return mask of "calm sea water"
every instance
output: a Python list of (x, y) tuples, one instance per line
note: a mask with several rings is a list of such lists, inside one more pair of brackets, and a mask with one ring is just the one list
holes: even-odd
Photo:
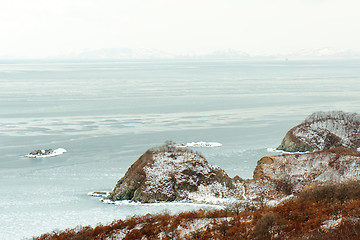
[[(137, 214), (152, 213), (164, 211), (174, 212), (201, 207), (196, 205), (164, 204), (141, 205), (127, 204), (118, 206), (102, 204), (95, 198), (87, 196), (88, 192), (101, 190), (110, 191), (134, 161), (149, 148), (170, 140), (182, 143), (197, 141), (220, 142), (224, 146), (216, 148), (197, 148), (211, 164), (220, 166), (232, 177), (236, 175), (245, 178), (251, 178), (258, 159), (270, 154), (266, 148), (278, 146), (286, 132), (314, 111), (339, 110), (360, 112), (360, 61), (335, 61), (297, 62), (287, 61), (251, 62), (223, 60), (156, 60), (150, 61), (86, 62), (0, 62), (0, 239), (23, 239), (58, 229), (72, 228), (78, 225), (94, 225)], [(31, 159), (22, 157), (34, 149), (67, 148), (67, 153), (53, 158)]]

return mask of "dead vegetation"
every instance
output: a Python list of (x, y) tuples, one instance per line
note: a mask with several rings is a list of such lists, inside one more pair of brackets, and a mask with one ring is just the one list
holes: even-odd
[[(204, 211), (204, 210), (185, 212), (176, 215), (162, 214), (148, 214), (144, 216), (134, 216), (125, 220), (118, 220), (106, 226), (100, 225), (95, 227), (85, 226), (58, 232), (47, 233), (32, 239), (38, 240), (91, 239), (114, 239), (118, 236), (128, 240), (133, 239), (300, 239), (347, 239), (351, 240), (360, 239), (360, 181), (350, 181), (339, 184), (330, 184), (309, 188), (283, 203), (274, 207), (265, 206), (255, 209), (244, 209), (240, 211), (238, 206), (221, 210)], [(326, 227), (326, 221), (340, 220), (338, 225), (334, 227)]]

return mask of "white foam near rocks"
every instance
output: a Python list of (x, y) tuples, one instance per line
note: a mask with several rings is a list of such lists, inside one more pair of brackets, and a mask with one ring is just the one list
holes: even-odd
[[(25, 155), (25, 157), (32, 158), (39, 158), (52, 157), (63, 154), (64, 153), (68, 151), (62, 148), (58, 148), (52, 151), (48, 154), (32, 154)], [(44, 152), (45, 153), (45, 150), (41, 150)]]
[(207, 142), (201, 141), (199, 142), (194, 142), (183, 144), (179, 144), (175, 146), (177, 147), (221, 147), (222, 145), (221, 143), (215, 142)]
[[(168, 202), (160, 201), (152, 203), (144, 203), (135, 201), (127, 200), (117, 200), (115, 201), (101, 197), (100, 200), (102, 203), (109, 204), (113, 204), (117, 206), (125, 205), (138, 206), (189, 206), (208, 207), (214, 209), (222, 209), (223, 205), (219, 204), (219, 202), (214, 203), (214, 202), (209, 201), (205, 202), (188, 201), (182, 200), (184, 201), (174, 201)], [(98, 197), (98, 196), (88, 194), (89, 196)]]
[(267, 148), (267, 152), (281, 153), (284, 154), (298, 154), (309, 153), (309, 151), (302, 152), (296, 151), (298, 152), (290, 152), (282, 150), (275, 148)]
[(99, 197), (106, 197), (111, 193), (107, 192), (90, 192), (89, 191), (88, 196)]

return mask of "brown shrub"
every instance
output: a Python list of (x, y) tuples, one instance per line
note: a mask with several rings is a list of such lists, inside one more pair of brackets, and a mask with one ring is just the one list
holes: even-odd
[(225, 236), (227, 231), (228, 231), (229, 227), (229, 222), (226, 220), (224, 220), (219, 223), (221, 224), (218, 224), (218, 229), (220, 233), (224, 236)]
[(284, 178), (276, 180), (275, 183), (275, 189), (280, 192), (282, 192), (287, 195), (291, 195), (294, 191), (295, 184), (293, 182), (290, 177), (284, 177)]
[[(252, 211), (241, 211), (237, 213), (221, 210), (206, 211), (202, 210), (179, 213), (175, 215), (163, 214), (136, 216), (123, 220), (118, 220), (107, 226), (100, 225), (94, 228), (90, 227), (79, 227), (59, 232), (48, 233), (33, 239), (40, 240), (85, 239), (111, 239), (117, 231), (123, 231), (126, 235), (125, 239), (157, 239), (161, 236), (165, 239), (268, 239), (335, 239), (350, 240), (359, 239), (360, 227), (360, 181), (352, 181), (339, 184), (334, 184), (314, 187), (275, 207), (266, 206)], [(206, 219), (211, 221), (205, 228), (198, 229), (185, 236), (181, 235), (181, 228), (186, 228), (200, 219)], [(338, 228), (324, 232), (320, 227), (326, 221), (332, 219), (337, 216), (345, 219)]]
[(337, 200), (342, 203), (346, 200), (356, 199), (360, 197), (360, 181), (348, 181), (341, 183), (333, 183), (315, 187), (308, 189), (300, 193), (299, 196), (300, 199), (304, 199), (316, 202), (325, 201), (330, 201)]
[(340, 239), (345, 240), (359, 240), (360, 238), (360, 221), (356, 221), (346, 220), (340, 224), (340, 226), (334, 229), (325, 232), (321, 232), (317, 233), (317, 238), (323, 240), (336, 240)]
[(273, 212), (268, 212), (263, 215), (260, 220), (256, 223), (255, 228), (255, 236), (259, 239), (269, 239), (273, 233), (273, 230), (276, 223), (277, 218), (275, 213)]

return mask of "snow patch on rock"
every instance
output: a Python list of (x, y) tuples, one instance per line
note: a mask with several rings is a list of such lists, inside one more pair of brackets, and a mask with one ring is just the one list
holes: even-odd
[[(144, 192), (148, 194), (156, 194), (161, 188), (161, 192), (169, 197), (173, 196), (177, 194), (182, 198), (195, 200), (194, 197), (190, 198), (191, 192), (185, 189), (175, 192), (174, 186), (189, 185), (199, 189), (196, 192), (201, 195), (201, 193), (207, 195), (199, 198), (205, 199), (210, 194), (217, 194), (215, 189), (224, 192), (227, 187), (217, 182), (207, 186), (202, 184), (216, 175), (214, 170), (219, 168), (208, 164), (204, 157), (194, 152), (159, 152), (153, 154), (154, 163), (150, 166), (144, 167), (146, 178)], [(207, 191), (203, 189), (210, 189), (214, 192)], [(203, 201), (207, 203), (212, 201)]]
[(342, 218), (338, 218), (340, 219), (330, 220), (324, 221), (320, 227), (321, 229), (326, 230), (334, 229), (340, 225), (342, 221)]
[(52, 157), (60, 155), (68, 151), (62, 148), (57, 148), (57, 149), (49, 151), (47, 150), (39, 150), (37, 154), (32, 153), (25, 155), (25, 157), (32, 158), (41, 158)]

